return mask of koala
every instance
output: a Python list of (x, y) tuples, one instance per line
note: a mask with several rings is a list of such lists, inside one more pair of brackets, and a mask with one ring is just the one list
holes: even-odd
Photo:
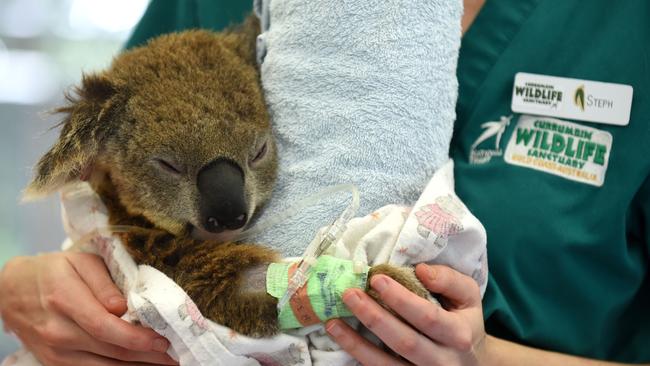
[[(265, 271), (268, 264), (282, 260), (277, 253), (261, 245), (231, 242), (227, 239), (242, 230), (270, 198), (276, 176), (278, 159), (255, 56), (255, 43), (259, 28), (258, 20), (251, 15), (243, 24), (220, 33), (194, 30), (160, 36), (144, 46), (119, 54), (106, 71), (84, 76), (74, 96), (68, 95), (68, 104), (57, 110), (65, 115), (59, 139), (36, 165), (34, 177), (25, 192), (26, 198), (35, 198), (49, 194), (70, 183), (86, 180), (108, 208), (110, 224), (134, 227), (128, 233), (117, 233), (136, 263), (150, 265), (163, 272), (185, 290), (205, 317), (245, 335), (256, 337), (270, 336), (278, 332), (277, 299), (266, 293), (265, 285), (252, 285), (248, 277), (253, 272)], [(370, 274), (385, 273), (425, 298), (428, 294), (410, 269), (381, 265), (371, 268)]]

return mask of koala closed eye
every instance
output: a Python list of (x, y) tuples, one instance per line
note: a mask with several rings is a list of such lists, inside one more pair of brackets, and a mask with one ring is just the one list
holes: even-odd
[(251, 165), (255, 166), (255, 164), (260, 162), (265, 156), (268, 149), (268, 142), (265, 142), (257, 151), (253, 157), (250, 161)]
[(180, 166), (180, 165), (173, 163), (168, 160), (161, 158), (154, 158), (153, 160), (152, 158), (153, 163), (161, 170), (174, 176), (179, 176), (183, 174), (183, 170)]

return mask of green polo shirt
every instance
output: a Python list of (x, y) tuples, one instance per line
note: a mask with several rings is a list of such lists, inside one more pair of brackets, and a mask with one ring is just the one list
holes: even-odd
[[(455, 130), (451, 151), (456, 165), (456, 188), (461, 198), (486, 227), (488, 238), (489, 284), (484, 301), (486, 328), (491, 334), (537, 347), (594, 358), (631, 362), (650, 361), (650, 116), (650, 2), (646, 0), (585, 0), (540, 1), (501, 0), (487, 2), (463, 40), (458, 69), (460, 89)], [(629, 126), (619, 126), (565, 119), (557, 123), (545, 117), (523, 117), (511, 110), (514, 77), (517, 72), (523, 72), (630, 85), (634, 91)], [(551, 135), (558, 133), (566, 143), (571, 136), (574, 149), (534, 160), (572, 167), (567, 155), (576, 155), (577, 142), (593, 135), (611, 135), (611, 142), (603, 147), (606, 152), (596, 159), (597, 175), (604, 175), (604, 182), (599, 186), (575, 179), (575, 170), (567, 169), (555, 174), (530, 163), (515, 165), (507, 149), (518, 145), (528, 154), (540, 156), (531, 139), (526, 149), (523, 136), (531, 132), (530, 123)], [(510, 116), (511, 120), (501, 135), (500, 146), (496, 146), (496, 135), (474, 145), (487, 126), (482, 124)], [(550, 126), (563, 126), (563, 133)], [(531, 119), (527, 126), (523, 119)]]
[[(458, 71), (460, 90), (457, 112), (458, 118), (450, 152), (456, 163), (456, 182), (458, 194), (487, 229), (490, 276), (484, 304), (487, 331), (491, 334), (535, 347), (594, 358), (628, 362), (650, 361), (650, 228), (650, 126), (648, 119), (650, 112), (650, 4), (647, 0), (607, 1), (603, 0), (492, 0), (487, 2), (462, 42)], [(513, 114), (510, 106), (514, 77), (517, 72), (532, 73), (630, 85), (634, 91), (629, 125), (623, 127), (582, 121)], [(229, 24), (239, 22), (250, 10), (250, 1), (153, 1), (126, 47), (137, 45), (160, 33), (197, 27), (218, 30)], [(509, 146), (535, 152), (536, 167), (531, 162), (517, 164), (506, 158)], [(597, 144), (586, 154), (585, 147), (595, 136), (607, 136), (605, 143)], [(548, 145), (529, 136), (535, 129), (548, 134)], [(553, 147), (555, 135), (563, 141), (562, 149)], [(580, 171), (587, 162), (597, 171)], [(602, 184), (592, 184), (596, 175)], [(549, 163), (558, 171), (550, 172)]]

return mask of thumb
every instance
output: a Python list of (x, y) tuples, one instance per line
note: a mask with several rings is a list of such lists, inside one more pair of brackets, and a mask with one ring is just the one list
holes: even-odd
[(84, 253), (71, 253), (67, 257), (72, 266), (89, 288), (98, 301), (111, 313), (117, 316), (123, 315), (127, 310), (127, 301), (113, 281), (102, 259), (96, 255)]

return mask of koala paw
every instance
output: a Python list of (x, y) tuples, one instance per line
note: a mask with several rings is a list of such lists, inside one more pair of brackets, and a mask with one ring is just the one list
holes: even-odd
[(393, 313), (391, 309), (385, 305), (376, 291), (370, 287), (370, 278), (375, 275), (382, 274), (387, 276), (393, 279), (412, 292), (421, 297), (437, 303), (437, 301), (423, 285), (416, 276), (413, 267), (398, 267), (387, 264), (380, 264), (370, 268), (368, 276), (369, 279), (366, 291), (370, 296), (385, 308)]

